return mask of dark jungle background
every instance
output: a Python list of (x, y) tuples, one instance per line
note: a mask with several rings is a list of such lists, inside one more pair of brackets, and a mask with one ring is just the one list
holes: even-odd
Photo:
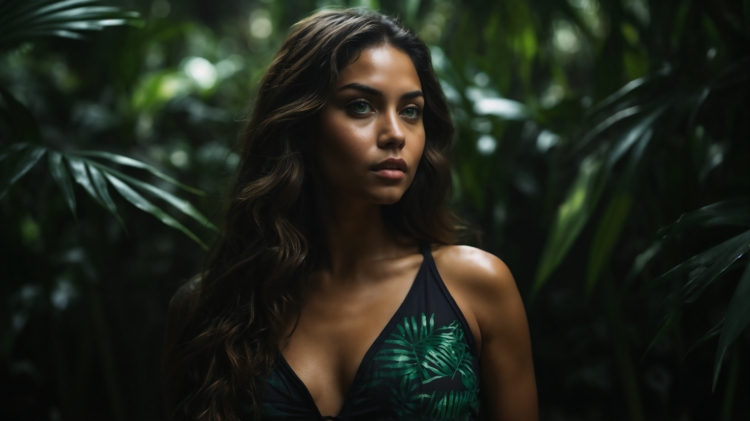
[(373, 0), (367, 1), (261, 0), (0, 0), (0, 418), (10, 420), (162, 420), (159, 374), (163, 329), (168, 301), (180, 283), (198, 271), (215, 233), (225, 189), (237, 162), (235, 139), (254, 97), (257, 82), (291, 24), (319, 8), (334, 5), (370, 7), (397, 16), (429, 43), (459, 130), (452, 152), (456, 210), (479, 232), (465, 241), (502, 257), (513, 271), (529, 312), (542, 420), (750, 420), (750, 122), (750, 0)]

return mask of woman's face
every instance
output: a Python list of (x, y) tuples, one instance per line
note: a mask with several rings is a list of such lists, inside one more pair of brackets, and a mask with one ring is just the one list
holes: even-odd
[(365, 48), (356, 60), (342, 70), (320, 115), (320, 135), (317, 145), (317, 159), (324, 177), (337, 197), (361, 198), (375, 204), (393, 204), (399, 200), (413, 181), (425, 145), (425, 134), (422, 116), (424, 101), (419, 77), (408, 55), (389, 45)]

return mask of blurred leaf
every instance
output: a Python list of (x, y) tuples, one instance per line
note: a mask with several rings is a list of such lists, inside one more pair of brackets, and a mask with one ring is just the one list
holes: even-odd
[(720, 74), (715, 80), (712, 85), (714, 89), (721, 89), (729, 87), (734, 87), (737, 85), (750, 80), (750, 57), (745, 57), (730, 65), (724, 70)]
[(59, 186), (68, 205), (74, 215), (76, 215), (76, 201), (75, 196), (68, 172), (63, 162), (63, 156), (58, 152), (54, 151), (50, 151), (48, 156), (50, 171), (53, 178)]
[(182, 232), (200, 245), (205, 251), (207, 247), (196, 235), (169, 215), (143, 197), (122, 181), (110, 174), (105, 173), (106, 177), (113, 186), (125, 199), (138, 208), (153, 215), (163, 223)]
[(683, 362), (687, 355), (689, 354), (696, 348), (711, 339), (717, 336), (721, 333), (723, 325), (724, 325), (725, 319), (722, 319), (712, 328), (707, 332), (692, 345), (685, 353), (683, 357)]
[(19, 143), (13, 143), (4, 148), (0, 152), (0, 162), (11, 156), (17, 152), (30, 145), (26, 143), (17, 142)]
[(147, 191), (156, 196), (166, 201), (185, 214), (191, 217), (205, 226), (213, 230), (218, 230), (209, 220), (188, 201), (181, 199), (170, 193), (164, 190), (126, 175), (120, 172), (100, 164), (92, 161), (88, 161), (90, 166), (95, 166), (107, 174), (110, 174), (135, 186)]
[(44, 36), (54, 36), (78, 39), (83, 37), (76, 31), (100, 30), (107, 26), (138, 25), (142, 24), (138, 13), (123, 11), (117, 7), (97, 6), (100, 2), (96, 0), (30, 0), (26, 1), (8, 0), (0, 0), (0, 29), (0, 50), (12, 48), (16, 45), (33, 37)]
[(415, 25), (417, 22), (417, 13), (420, 7), (421, 0), (407, 0), (403, 3), (405, 3), (405, 22), (409, 25)]
[(605, 119), (605, 120), (597, 124), (593, 129), (589, 131), (577, 142), (576, 147), (579, 150), (586, 146), (593, 140), (612, 127), (616, 124), (635, 115), (639, 114), (642, 110), (642, 106), (637, 105), (619, 111)]
[(632, 206), (633, 198), (631, 193), (627, 191), (616, 191), (613, 196), (603, 214), (593, 238), (589, 260), (588, 271), (586, 283), (586, 291), (587, 295), (591, 293), (596, 284), (603, 269), (609, 260), (612, 252), (619, 239), (623, 228), (628, 218)]
[(593, 115), (600, 112), (613, 105), (630, 94), (631, 94), (653, 83), (657, 84), (662, 77), (671, 73), (669, 69), (664, 69), (651, 75), (636, 79), (629, 82), (617, 91), (601, 101), (590, 109), (587, 113), (589, 115)]
[(606, 179), (606, 174), (602, 174), (602, 159), (589, 156), (580, 165), (578, 175), (565, 201), (559, 206), (555, 220), (544, 248), (532, 290), (532, 295), (539, 291), (554, 270), (561, 262), (585, 225), (599, 198), (603, 184), (602, 180)]
[(15, 134), (16, 138), (11, 140), (18, 142), (39, 142), (41, 138), (36, 120), (29, 110), (21, 103), (8, 91), (0, 87), (0, 96), (4, 100), (0, 104), (0, 115), (3, 117), (7, 124)]
[(644, 358), (647, 353), (670, 331), (675, 327), (677, 323), (680, 319), (682, 315), (682, 308), (678, 306), (673, 306), (669, 314), (659, 330), (652, 340), (644, 353)]
[(629, 127), (617, 141), (613, 146), (608, 156), (607, 166), (611, 169), (624, 154), (640, 139), (646, 134), (656, 119), (668, 108), (665, 104), (653, 110)]
[(151, 165), (120, 155), (99, 151), (83, 151), (81, 152), (76, 152), (76, 155), (84, 156), (97, 157), (107, 159), (118, 164), (146, 170), (165, 181), (175, 185), (186, 191), (202, 196), (205, 196), (205, 192), (191, 187), (181, 183), (173, 178), (168, 176)]
[(29, 145), (23, 153), (12, 170), (11, 170), (0, 179), (0, 200), (4, 197), (10, 187), (33, 167), (45, 153), (46, 149), (37, 146)]
[(70, 156), (66, 156), (72, 174), (75, 181), (85, 189), (89, 194), (94, 199), (103, 206), (106, 206), (98, 195), (88, 174), (86, 168), (84, 161), (78, 158)]
[(713, 389), (715, 389), (724, 356), (727, 350), (734, 342), (740, 334), (750, 323), (750, 263), (748, 263), (729, 304), (727, 312), (718, 345), (714, 366)]
[(681, 274), (689, 272), (689, 280), (684, 286), (686, 302), (692, 302), (712, 283), (739, 258), (750, 249), (750, 230), (705, 251), (693, 257), (670, 270), (653, 281), (651, 285), (658, 285)]
[(102, 202), (109, 211), (113, 213), (118, 220), (122, 223), (115, 204), (109, 194), (106, 180), (100, 171), (95, 167), (91, 165), (88, 165), (88, 170), (91, 176), (91, 179), (96, 190)]
[(507, 120), (523, 120), (531, 117), (531, 113), (527, 107), (522, 103), (504, 98), (483, 98), (478, 100), (474, 104), (474, 112), (479, 115), (492, 115), (500, 117)]
[(626, 284), (632, 282), (643, 270), (648, 263), (661, 251), (662, 247), (662, 241), (658, 241), (653, 244), (647, 249), (643, 252), (639, 254), (635, 257), (634, 262), (625, 282)]
[(679, 232), (697, 227), (728, 226), (750, 226), (750, 200), (743, 198), (738, 198), (715, 203), (696, 210), (682, 214), (677, 221), (659, 230), (657, 236), (673, 235)]

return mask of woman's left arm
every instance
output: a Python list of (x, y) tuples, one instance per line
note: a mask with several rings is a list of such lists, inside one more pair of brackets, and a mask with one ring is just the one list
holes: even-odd
[(483, 397), (483, 411), (489, 415), (488, 419), (500, 421), (538, 421), (538, 403), (528, 323), (523, 303), (514, 279), (506, 265), (494, 255), (472, 247), (455, 246), (446, 250), (443, 268), (450, 279), (460, 279), (461, 283), (455, 283), (463, 302), (473, 317), (479, 330), (480, 348), (480, 378)]
[(506, 265), (500, 259), (490, 255), (485, 276), (490, 277), (479, 283), (485, 291), (475, 301), (474, 310), (480, 329), (482, 339), (480, 364), (482, 387), (490, 419), (506, 421), (538, 421), (538, 407), (536, 386), (528, 324), (523, 303), (514, 279)]

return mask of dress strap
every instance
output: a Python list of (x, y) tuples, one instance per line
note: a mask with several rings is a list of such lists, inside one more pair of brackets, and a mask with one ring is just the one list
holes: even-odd
[(433, 257), (431, 243), (420, 241), (420, 247), (424, 256), (425, 262), (429, 275), (426, 277), (432, 279), (429, 283), (435, 286), (440, 292), (454, 312), (465, 331), (467, 341), (475, 357), (479, 355), (472, 332), (463, 313), (448, 290), (438, 270)]

